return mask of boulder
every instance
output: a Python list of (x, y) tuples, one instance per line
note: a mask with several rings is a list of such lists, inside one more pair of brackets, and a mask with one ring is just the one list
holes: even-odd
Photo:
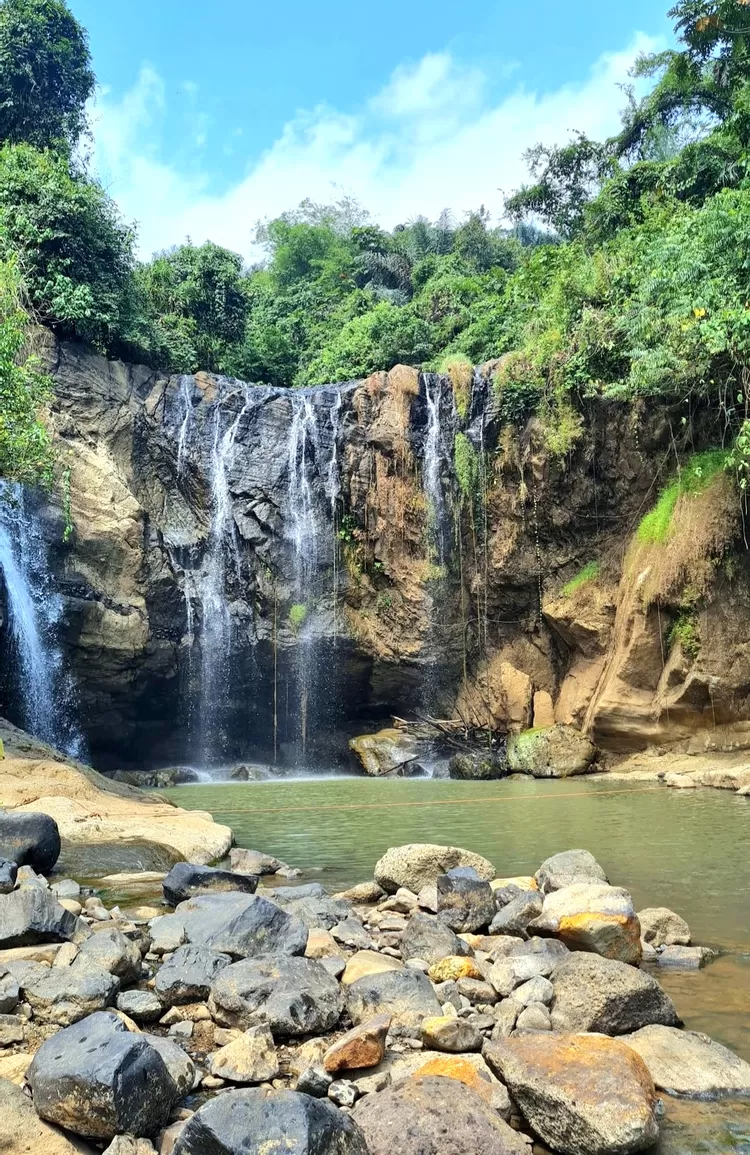
[(124, 985), (137, 982), (141, 976), (141, 953), (136, 943), (127, 937), (114, 925), (108, 925), (90, 936), (81, 946), (73, 964), (74, 969), (92, 967), (107, 971), (121, 980)]
[(422, 1077), (437, 1076), (454, 1079), (466, 1085), (496, 1110), (507, 1120), (510, 1116), (510, 1103), (506, 1089), (495, 1077), (480, 1054), (475, 1053), (460, 1055), (431, 1052), (423, 1052), (413, 1056), (413, 1067), (408, 1076), (398, 1076), (396, 1063), (393, 1068), (393, 1083), (403, 1081), (403, 1077)]
[(138, 1023), (155, 1021), (161, 1017), (164, 1011), (163, 1005), (155, 993), (149, 990), (130, 990), (119, 994), (116, 1001), (116, 1008)]
[(643, 1060), (657, 1088), (671, 1095), (704, 1099), (717, 1099), (729, 1096), (750, 1096), (750, 1065), (725, 1047), (703, 1034), (659, 1025), (652, 1025), (622, 1037), (622, 1041), (636, 1051)]
[(448, 956), (429, 967), (428, 976), (433, 983), (437, 984), (449, 981), (460, 982), (461, 980), (480, 981), (484, 978), (484, 974), (474, 959), (466, 956)]
[(356, 980), (346, 988), (347, 1009), (354, 1023), (362, 1023), (376, 1015), (389, 1015), (399, 1027), (419, 1028), (424, 1018), (441, 1016), (442, 1010), (429, 979), (420, 971), (408, 967), (401, 970), (375, 974)]
[(460, 848), (430, 844), (411, 844), (389, 849), (376, 865), (374, 874), (377, 882), (387, 893), (394, 893), (401, 887), (406, 887), (417, 895), (424, 886), (436, 883), (438, 877), (456, 867), (472, 867), (482, 880), (491, 881), (496, 875), (495, 869), (488, 860), (477, 854)]
[(539, 890), (545, 895), (576, 883), (607, 884), (608, 880), (603, 868), (587, 850), (575, 849), (558, 853), (545, 860), (535, 875), (535, 882)]
[(49, 942), (60, 942), (69, 941), (88, 933), (84, 924), (80, 923), (77, 917), (63, 908), (49, 891), (35, 887), (25, 887), (8, 894), (0, 894), (0, 950)]
[(449, 762), (448, 769), (450, 778), (458, 780), (476, 780), (483, 781), (501, 779), (507, 772), (507, 766), (504, 759), (486, 752), (464, 753), (453, 755)]
[(679, 915), (667, 908), (647, 908), (639, 912), (637, 916), (641, 927), (641, 934), (644, 941), (655, 947), (676, 945), (683, 946), (690, 946), (691, 938), (689, 926)]
[(641, 929), (630, 894), (623, 889), (603, 884), (576, 883), (550, 893), (545, 896), (541, 915), (530, 924), (531, 928), (543, 934), (555, 935), (572, 950), (590, 951), (605, 957), (636, 965), (641, 961)]
[(231, 871), (253, 876), (274, 875), (287, 864), (274, 857), (254, 850), (242, 848), (232, 848), (229, 853), (229, 858)]
[(388, 728), (374, 734), (360, 736), (350, 740), (349, 747), (356, 756), (360, 764), (368, 775), (378, 777), (394, 773), (417, 759), (419, 751), (417, 743), (413, 737), (405, 731), (393, 728)]
[(94, 1155), (94, 1149), (80, 1141), (65, 1135), (55, 1127), (40, 1119), (31, 1101), (19, 1086), (5, 1078), (0, 1078), (0, 1150), (6, 1155), (27, 1155), (32, 1152), (36, 1155)]
[(154, 988), (158, 996), (166, 1005), (173, 1006), (203, 1001), (208, 998), (213, 981), (220, 972), (232, 962), (230, 955), (203, 947), (186, 945), (179, 947), (157, 972)]
[(483, 1038), (478, 1029), (465, 1019), (452, 1016), (440, 1016), (426, 1019), (422, 1022), (422, 1040), (426, 1048), (443, 1052), (454, 1053), (474, 1052), (482, 1050)]
[(547, 977), (553, 974), (558, 963), (555, 958), (542, 954), (527, 954), (529, 955), (506, 956), (493, 963), (488, 974), (489, 981), (501, 998), (507, 998), (520, 986), (538, 976)]
[(179, 1043), (169, 1037), (144, 1034), (143, 1036), (152, 1048), (156, 1050), (161, 1057), (173, 1086), (174, 1096), (176, 1101), (180, 1100), (190, 1093), (195, 1084), (196, 1071), (194, 1062)]
[(292, 899), (284, 898), (282, 903), (284, 910), (304, 923), (309, 929), (320, 928), (331, 930), (338, 924), (348, 919), (352, 913), (351, 904), (341, 899), (335, 899), (326, 895), (316, 896), (310, 895)]
[(589, 772), (596, 757), (596, 748), (590, 740), (573, 727), (561, 724), (509, 735), (506, 753), (508, 767), (512, 772), (529, 774), (536, 778), (564, 778)]
[(236, 963), (221, 970), (212, 984), (209, 1005), (213, 1016), (224, 1025), (245, 1029), (263, 1022), (268, 1023), (274, 1034), (286, 1037), (328, 1032), (337, 1025), (343, 1009), (343, 997), (340, 986), (320, 962), (311, 959), (283, 958), (260, 958)]
[(119, 980), (107, 971), (92, 965), (78, 970), (75, 966), (64, 968), (53, 968), (23, 988), (26, 1001), (30, 1004), (37, 1022), (64, 1027), (68, 1027), (98, 1011), (102, 1011), (114, 1003), (119, 987)]
[(251, 1089), (229, 1091), (209, 1101), (190, 1117), (175, 1144), (173, 1155), (255, 1155), (286, 1152), (295, 1155), (370, 1155), (362, 1132), (351, 1117), (339, 1111), (329, 1102), (296, 1092)]
[(337, 899), (342, 899), (354, 904), (369, 905), (376, 903), (381, 899), (385, 897), (385, 892), (374, 879), (356, 885), (342, 892), (337, 893), (333, 897)]
[(414, 958), (422, 959), (429, 964), (434, 964), (449, 956), (469, 955), (469, 947), (440, 919), (432, 915), (419, 913), (411, 917), (402, 936), (400, 946), (401, 955), (404, 960)]
[(0, 894), (8, 894), (12, 892), (15, 886), (17, 878), (18, 868), (16, 863), (5, 859), (0, 859)]
[(473, 871), (465, 873), (460, 869), (438, 877), (437, 882), (438, 908), (438, 918), (456, 933), (472, 933), (490, 925), (496, 913), (496, 904), (494, 894), (489, 882), (484, 881), (473, 875)]
[[(523, 1008), (517, 1017), (513, 1035), (551, 1031), (552, 1029), (550, 1013), (546, 1005), (539, 1002), (533, 1002)], [(513, 997), (515, 1002), (515, 991)]]
[(46, 814), (34, 812), (0, 811), (0, 857), (14, 863), (18, 866), (27, 865), (43, 875), (52, 872), (60, 854), (61, 844), (59, 830), (56, 822)]
[(561, 1155), (629, 1155), (650, 1148), (658, 1138), (655, 1089), (645, 1064), (632, 1050), (619, 1041), (594, 1036), (535, 1034), (489, 1043), (484, 1051), (489, 1064), (504, 1081), (527, 1122), (550, 1148)]
[(15, 974), (3, 966), (0, 966), (0, 1014), (6, 1015), (11, 1014), (15, 1011), (20, 1001), (20, 990), (19, 981)]
[(363, 1130), (370, 1155), (496, 1155), (527, 1155), (528, 1147), (521, 1137), (508, 1126), (482, 1097), (460, 1080), (436, 1076), (411, 1077), (377, 1094), (367, 1096), (354, 1107), (353, 1117)]
[(174, 1100), (174, 1086), (162, 1058), (144, 1036), (128, 1032), (122, 1022), (113, 1014), (95, 1014), (48, 1039), (37, 1052), (27, 1073), (37, 1113), (43, 1118), (76, 1134), (109, 1141), (116, 1135), (124, 1133), (138, 1137), (153, 1135), (167, 1123)]
[(375, 974), (402, 970), (404, 965), (395, 958), (372, 951), (367, 950), (357, 952), (349, 959), (341, 976), (341, 982), (343, 986), (347, 986), (359, 979)]
[(384, 1058), (387, 1033), (391, 1025), (391, 1017), (387, 1015), (379, 1015), (361, 1024), (341, 1037), (328, 1049), (323, 1057), (323, 1066), (326, 1071), (332, 1074), (345, 1070), (365, 1069), (377, 1066)]
[(207, 947), (236, 958), (253, 957), (266, 954), (281, 955), (303, 955), (307, 941), (307, 927), (300, 919), (289, 914), (274, 902), (261, 896), (232, 892), (198, 896), (179, 905), (174, 915), (160, 921), (176, 928), (182, 928), (184, 942)]
[(212, 1076), (234, 1083), (245, 1084), (262, 1083), (275, 1078), (279, 1073), (279, 1062), (271, 1031), (267, 1024), (260, 1024), (247, 1030), (237, 1038), (209, 1056), (208, 1068)]
[(542, 913), (542, 896), (536, 891), (522, 892), (499, 910), (492, 920), (489, 929), (491, 935), (516, 936), (522, 938), (528, 938), (528, 927)]
[(512, 993), (515, 1001), (525, 1007), (535, 1003), (549, 1005), (554, 997), (554, 988), (550, 980), (540, 975), (538, 975), (517, 986)]
[(162, 885), (164, 897), (168, 904), (175, 906), (199, 894), (233, 892), (254, 893), (258, 883), (258, 876), (231, 872), (185, 862), (181, 862), (174, 866), (164, 879)]
[(679, 1022), (673, 1003), (652, 976), (627, 964), (590, 954), (576, 953), (558, 964), (552, 976), (554, 995), (552, 1010), (553, 1030), (564, 1032), (597, 1032), (609, 1035), (619, 1035), (633, 1032), (644, 1026), (654, 1024), (673, 1026)]

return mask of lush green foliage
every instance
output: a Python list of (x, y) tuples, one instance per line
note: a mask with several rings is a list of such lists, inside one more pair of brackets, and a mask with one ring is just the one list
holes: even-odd
[(34, 359), (25, 353), (28, 325), (27, 315), (19, 303), (20, 280), (14, 262), (0, 263), (0, 477), (19, 482), (51, 481), (52, 459), (50, 438), (39, 416), (40, 408), (47, 398), (49, 382), (39, 371)]
[(39, 148), (72, 149), (85, 127), (85, 105), (95, 88), (95, 78), (90, 66), (87, 36), (64, 3), (59, 0), (3, 0), (0, 4), (0, 140), (15, 143), (27, 142)]
[(26, 143), (0, 147), (0, 259), (16, 258), (28, 297), (38, 317), (65, 338), (77, 337), (105, 348), (126, 337), (130, 321), (132, 254), (132, 235), (122, 224), (114, 206), (99, 185), (69, 167), (67, 157), (48, 151), (41, 153)]
[(681, 469), (676, 477), (662, 490), (654, 507), (642, 518), (637, 531), (637, 538), (643, 544), (663, 544), (668, 541), (672, 531), (673, 517), (679, 497), (683, 494), (696, 494), (705, 490), (719, 473), (726, 469), (731, 455), (725, 450), (713, 450), (693, 455)]
[(596, 561), (592, 561), (582, 568), (561, 590), (561, 596), (566, 597), (571, 597), (579, 590), (586, 585), (594, 581), (599, 577), (600, 571), (600, 564)]

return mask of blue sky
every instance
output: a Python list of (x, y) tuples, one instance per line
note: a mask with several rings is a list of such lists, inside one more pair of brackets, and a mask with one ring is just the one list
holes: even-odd
[(243, 0), (127, 0), (69, 0), (73, 12), (89, 31), (100, 90), (93, 113), (95, 167), (128, 219), (138, 220), (143, 255), (191, 236), (197, 242), (210, 238), (253, 257), (254, 222), (294, 206), (306, 195), (325, 202), (343, 193), (357, 196), (380, 222), (388, 226), (421, 212), (435, 216), (445, 206), (460, 214), (483, 203), (500, 219), (503, 190), (510, 191), (523, 177), (522, 151), (538, 140), (562, 142), (575, 127), (600, 136), (615, 129), (623, 97), (619, 89), (638, 50), (667, 45), (670, 33), (665, 0), (633, 0), (626, 5), (590, 0), (538, 0), (536, 4), (443, 0), (379, 0), (376, 6), (326, 0), (321, 4)]

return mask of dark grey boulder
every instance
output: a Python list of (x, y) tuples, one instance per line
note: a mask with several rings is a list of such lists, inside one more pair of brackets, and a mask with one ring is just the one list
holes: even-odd
[(469, 868), (459, 868), (437, 878), (438, 918), (456, 933), (476, 932), (491, 923), (496, 913), (496, 904), (493, 892), (489, 883), (480, 879), (478, 875)]
[(41, 874), (49, 874), (53, 869), (60, 854), (61, 842), (57, 823), (48, 815), (41, 813), (21, 813), (14, 811), (0, 811), (0, 858), (13, 862), (18, 866), (28, 865)]
[(300, 958), (261, 958), (236, 963), (222, 970), (212, 984), (209, 1006), (215, 1018), (225, 1025), (245, 1029), (261, 1022), (267, 1022), (275, 1036), (286, 1037), (325, 1033), (337, 1025), (343, 1009), (343, 996), (339, 984), (319, 961)]
[(490, 934), (517, 936), (524, 938), (528, 937), (527, 929), (530, 923), (540, 915), (542, 911), (543, 901), (541, 895), (533, 890), (521, 893), (500, 909), (494, 917), (490, 925)]
[(302, 955), (307, 945), (308, 929), (304, 922), (288, 913), (275, 903), (259, 895), (228, 893), (199, 896), (180, 905), (172, 918), (181, 921), (187, 941), (194, 945), (201, 945), (237, 958), (255, 957), (262, 955)]
[(171, 905), (175, 906), (199, 894), (233, 892), (253, 894), (258, 886), (258, 876), (243, 874), (183, 862), (174, 866), (164, 879), (162, 885), (165, 900)]
[(131, 984), (140, 980), (142, 963), (140, 950), (135, 942), (129, 939), (115, 925), (105, 925), (94, 933), (83, 943), (73, 964), (74, 969), (79, 970), (91, 966), (107, 971), (121, 980), (123, 984)]
[(18, 980), (12, 972), (4, 966), (0, 966), (0, 1014), (8, 1015), (14, 1012), (20, 1001), (20, 989)]
[(616, 1036), (636, 1031), (645, 1026), (655, 1024), (674, 1026), (680, 1024), (673, 1002), (652, 976), (628, 964), (587, 953), (572, 953), (556, 966), (552, 976), (554, 992), (552, 1007), (552, 1026), (555, 1031), (593, 1032)]
[(442, 1009), (432, 984), (425, 974), (415, 969), (405, 968), (401, 970), (376, 973), (357, 980), (348, 986), (346, 994), (349, 1014), (355, 1023), (361, 1023), (377, 1015), (390, 1015), (398, 1028), (410, 1030), (420, 1027), (424, 1017), (441, 1017)]
[(469, 946), (462, 940), (440, 919), (428, 914), (416, 914), (411, 917), (403, 934), (400, 945), (401, 954), (403, 959), (419, 958), (431, 965), (446, 957), (452, 956), (469, 955)]
[(272, 1152), (287, 1152), (291, 1155), (369, 1155), (367, 1144), (360, 1129), (351, 1117), (339, 1111), (330, 1102), (293, 1091), (269, 1091), (251, 1089), (227, 1092), (205, 1104), (188, 1120), (175, 1145), (173, 1155), (268, 1155)]
[(106, 971), (92, 965), (79, 969), (74, 966), (48, 969), (45, 975), (39, 977), (31, 983), (24, 983), (22, 988), (26, 1001), (32, 1006), (35, 1021), (67, 1027), (92, 1014), (114, 1004), (119, 988), (119, 980)]
[(171, 1038), (147, 1034), (142, 1036), (161, 1056), (174, 1087), (174, 1094), (175, 1100), (180, 1100), (190, 1093), (195, 1083), (196, 1070), (194, 1062), (179, 1043)]
[(159, 1019), (164, 1014), (164, 1008), (162, 1002), (154, 992), (149, 990), (129, 990), (118, 995), (116, 1003), (117, 1008), (136, 1022), (151, 1022)]
[(0, 894), (7, 894), (13, 891), (16, 883), (18, 867), (16, 863), (5, 859), (0, 859)]
[(379, 1093), (366, 1096), (354, 1108), (353, 1117), (362, 1129), (371, 1155), (527, 1155), (531, 1148), (477, 1093), (456, 1079), (430, 1076), (410, 1078)]
[(156, 976), (154, 989), (164, 1003), (171, 1006), (206, 1000), (212, 983), (220, 971), (232, 962), (230, 955), (202, 947), (187, 945), (177, 949), (169, 960), (162, 965)]
[(484, 781), (502, 778), (507, 772), (507, 765), (504, 758), (484, 752), (461, 753), (452, 756), (448, 764), (448, 775), (451, 779), (464, 780), (477, 780)]
[(63, 908), (49, 891), (38, 887), (28, 886), (6, 895), (0, 894), (0, 948), (4, 949), (48, 942), (65, 942), (86, 934), (85, 924), (80, 923), (77, 917)]
[(346, 900), (336, 899), (323, 895), (292, 899), (284, 898), (282, 905), (287, 912), (302, 920), (309, 929), (318, 928), (330, 930), (339, 923), (344, 921), (352, 915), (352, 905)]
[(116, 1134), (128, 1134), (138, 1137), (153, 1135), (166, 1124), (175, 1098), (175, 1088), (162, 1058), (143, 1036), (128, 1032), (117, 1016), (99, 1012), (49, 1038), (36, 1053), (27, 1074), (37, 1112), (43, 1118), (79, 1135), (110, 1141)]

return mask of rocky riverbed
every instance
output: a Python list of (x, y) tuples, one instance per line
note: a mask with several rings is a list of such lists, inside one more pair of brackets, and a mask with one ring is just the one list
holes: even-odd
[[(510, 1155), (551, 1152), (567, 1155), (620, 1155), (652, 1149), (659, 1136), (665, 1101), (750, 1097), (750, 1066), (709, 1037), (682, 1029), (676, 1007), (657, 981), (664, 968), (706, 966), (714, 953), (692, 941), (687, 921), (666, 907), (635, 911), (629, 894), (584, 850), (569, 850), (543, 862), (533, 877), (504, 878), (501, 864), (460, 848), (419, 844), (391, 848), (374, 866), (374, 877), (343, 893), (329, 894), (318, 884), (294, 884), (295, 869), (261, 852), (236, 848), (219, 868), (181, 861), (164, 876), (142, 877), (160, 896), (107, 908), (96, 893), (54, 872), (60, 841), (56, 823), (48, 815), (0, 813), (0, 1149), (23, 1152), (36, 1148), (62, 1155), (103, 1149), (116, 1155), (295, 1152), (322, 1155)], [(137, 894), (139, 876), (119, 879), (123, 893)]]

